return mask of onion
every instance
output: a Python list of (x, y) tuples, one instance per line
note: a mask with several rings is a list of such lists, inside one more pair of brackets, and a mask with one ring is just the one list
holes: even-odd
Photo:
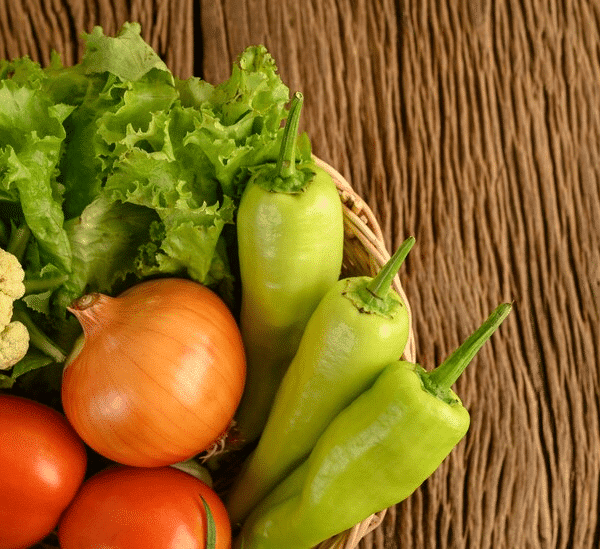
[(62, 402), (65, 415), (83, 440), (98, 453), (121, 464), (148, 467), (170, 465), (190, 458), (208, 448), (226, 432), (241, 398), (245, 377), (245, 358), (241, 336), (230, 310), (215, 293), (198, 283), (178, 278), (166, 278), (139, 283), (116, 298), (97, 293), (85, 295), (74, 302), (69, 309), (79, 320), (84, 331), (67, 360), (62, 381)]

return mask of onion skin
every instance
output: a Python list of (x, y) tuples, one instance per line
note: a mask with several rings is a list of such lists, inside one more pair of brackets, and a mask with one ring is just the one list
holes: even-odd
[(69, 309), (79, 320), (83, 328), (82, 339), (66, 362), (62, 383), (62, 404), (66, 416), (81, 438), (98, 453), (121, 464), (143, 467), (170, 465), (190, 458), (204, 451), (226, 432), (241, 398), (245, 379), (245, 358), (241, 335), (231, 312), (218, 296), (203, 285), (185, 279), (167, 278), (140, 283), (115, 298), (100, 294), (90, 294), (75, 301)]

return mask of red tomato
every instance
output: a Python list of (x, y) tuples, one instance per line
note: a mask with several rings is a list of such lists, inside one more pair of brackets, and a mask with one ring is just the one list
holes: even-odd
[(84, 478), (87, 462), (84, 444), (62, 415), (49, 407), (27, 399), (11, 395), (0, 395), (0, 549), (19, 549), (29, 547), (49, 534), (57, 524), (62, 513), (74, 497)]
[(216, 549), (231, 549), (231, 529), (227, 511), (216, 493), (205, 483), (186, 473), (171, 467), (141, 468), (126, 466), (115, 466), (101, 471), (85, 482), (62, 518), (59, 527), (59, 541), (62, 549), (90, 549), (94, 548), (111, 549), (204, 549), (207, 537), (207, 519), (203, 499), (210, 509), (216, 526)]

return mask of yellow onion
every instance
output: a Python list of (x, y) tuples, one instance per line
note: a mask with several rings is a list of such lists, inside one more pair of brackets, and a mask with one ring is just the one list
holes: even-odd
[(62, 402), (65, 415), (83, 440), (98, 453), (121, 464), (148, 467), (168, 465), (183, 461), (207, 449), (226, 432), (241, 398), (245, 377), (245, 359), (242, 341), (236, 322), (226, 305), (215, 293), (202, 285), (185, 279), (168, 278), (142, 282), (116, 297), (96, 293), (85, 295), (74, 302), (69, 309), (79, 320), (84, 332), (66, 362), (62, 383)]

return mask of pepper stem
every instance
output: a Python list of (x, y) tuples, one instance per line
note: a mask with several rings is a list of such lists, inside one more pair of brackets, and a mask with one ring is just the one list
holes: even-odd
[(379, 272), (366, 287), (370, 295), (366, 300), (371, 303), (377, 300), (384, 299), (390, 288), (395, 277), (415, 242), (415, 238), (411, 236), (406, 239)]
[(498, 306), (483, 324), (460, 345), (452, 354), (447, 357), (445, 361), (429, 373), (424, 374), (426, 382), (427, 388), (433, 392), (440, 394), (446, 393), (458, 379), (464, 370), (484, 344), (496, 330), (508, 315), (512, 308), (512, 303), (505, 303)]
[(276, 167), (276, 174), (280, 177), (285, 179), (295, 174), (295, 166), (296, 144), (299, 126), (300, 115), (304, 97), (301, 92), (296, 92), (293, 97), (287, 119), (283, 134), (282, 143)]

